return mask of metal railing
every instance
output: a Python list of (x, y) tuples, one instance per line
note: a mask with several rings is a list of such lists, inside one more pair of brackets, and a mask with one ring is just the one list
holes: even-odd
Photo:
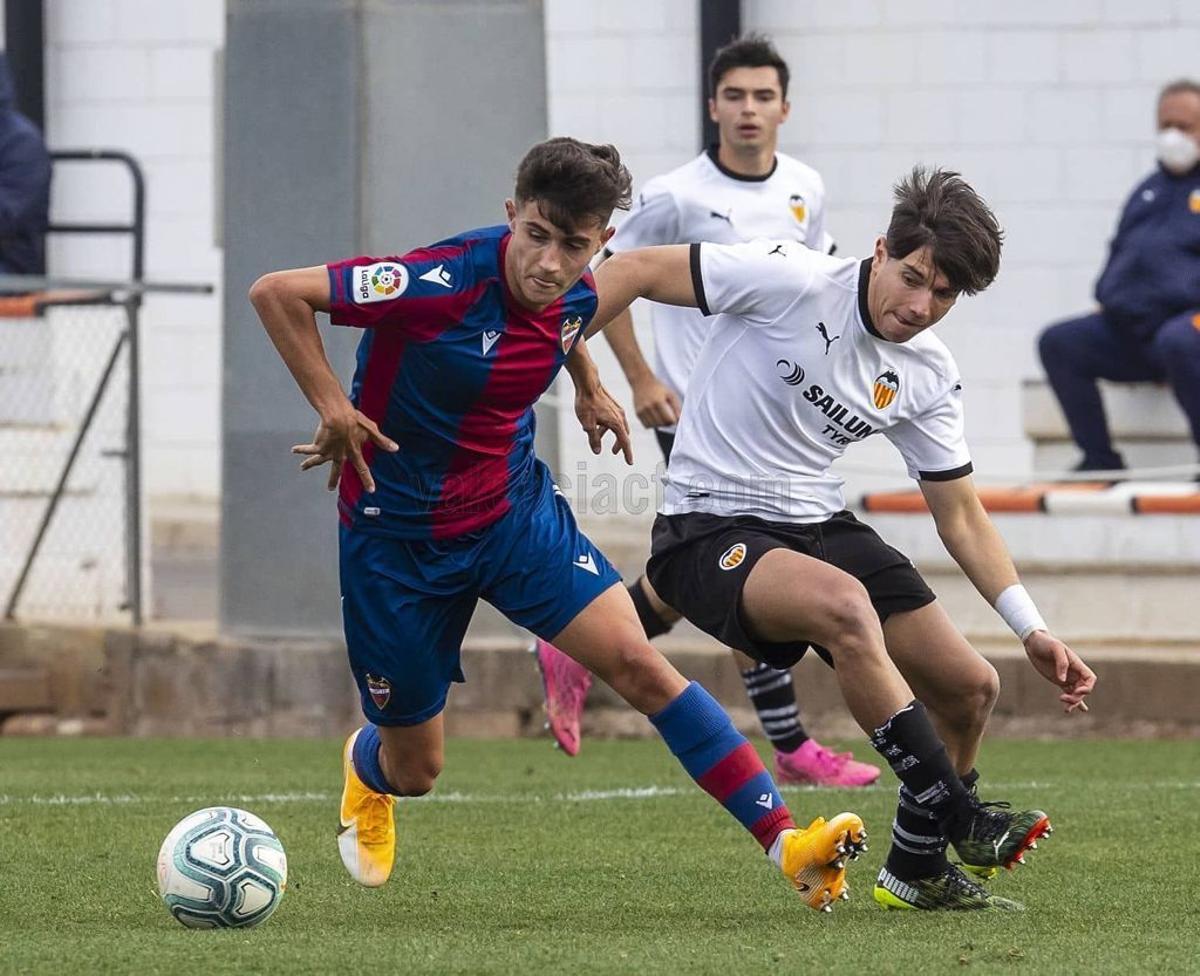
[[(48, 531), (67, 489), (85, 440), (115, 374), (123, 350), (128, 358), (124, 447), (102, 452), (105, 457), (123, 457), (125, 469), (124, 501), (125, 517), (125, 605), (135, 625), (144, 620), (142, 555), (140, 362), (139, 315), (143, 295), (149, 292), (210, 294), (211, 284), (144, 282), (146, 192), (141, 167), (133, 156), (117, 150), (54, 151), (51, 156), (56, 168), (63, 163), (116, 163), (126, 168), (133, 188), (132, 211), (128, 221), (50, 222), (48, 235), (125, 235), (131, 239), (130, 272), (128, 280), (99, 280), (61, 276), (32, 276), (0, 275), (0, 294), (43, 293), (29, 296), (35, 317), (52, 308), (74, 305), (106, 305), (123, 309), (124, 325), (108, 350), (105, 364), (87, 398), (87, 405), (56, 477), (46, 505), (11, 590), (4, 601), (4, 618), (12, 619)], [(64, 290), (83, 289), (82, 294), (63, 294)]]

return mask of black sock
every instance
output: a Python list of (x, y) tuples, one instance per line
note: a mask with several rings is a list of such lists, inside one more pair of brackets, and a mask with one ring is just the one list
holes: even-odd
[(897, 809), (892, 829), (892, 845), (886, 861), (886, 868), (899, 879), (909, 881), (936, 876), (944, 871), (948, 864), (945, 854), (947, 840), (934, 815), (918, 804), (905, 786), (901, 784)]
[[(898, 806), (892, 832), (892, 845), (887, 858), (886, 866), (891, 873), (902, 880), (911, 881), (935, 876), (941, 873), (949, 863), (945, 856), (947, 839), (934, 814), (928, 809), (919, 804), (905, 786), (900, 785)], [(980, 775), (975, 767), (959, 777), (965, 789), (972, 794)]]
[(763, 730), (775, 749), (782, 752), (791, 752), (799, 748), (809, 737), (801, 724), (791, 671), (780, 671), (760, 662), (753, 668), (740, 673), (749, 698), (756, 711)]
[(639, 619), (649, 640), (671, 631), (673, 624), (663, 620), (652, 606), (639, 580), (626, 587), (633, 602)]
[(971, 800), (949, 760), (945, 747), (933, 728), (923, 705), (915, 700), (896, 713), (870, 735), (871, 744), (884, 758), (915, 800), (916, 805), (930, 812), (944, 831), (961, 813), (972, 808)]

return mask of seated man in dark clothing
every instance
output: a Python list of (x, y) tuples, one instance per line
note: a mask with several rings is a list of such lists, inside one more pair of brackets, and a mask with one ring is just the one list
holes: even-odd
[(51, 162), (41, 133), (35, 124), (14, 108), (14, 95), (6, 57), (0, 52), (0, 274), (41, 275), (45, 273), (44, 241), (48, 219)]
[(1200, 83), (1184, 80), (1167, 85), (1160, 93), (1157, 112), (1159, 168), (1136, 187), (1126, 203), (1105, 266), (1094, 291), (1100, 310), (1050, 326), (1039, 338), (1040, 358), (1077, 444), (1084, 452), (1076, 471), (1123, 469), (1123, 457), (1113, 449), (1096, 380), (1124, 382), (1169, 381), (1188, 419), (1194, 439), (1200, 446)]

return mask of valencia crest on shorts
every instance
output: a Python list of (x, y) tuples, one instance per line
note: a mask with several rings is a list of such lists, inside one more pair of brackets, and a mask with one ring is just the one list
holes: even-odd
[(739, 542), (730, 547), (722, 555), (719, 560), (719, 565), (721, 569), (727, 571), (732, 570), (740, 566), (745, 559), (747, 550), (745, 544)]

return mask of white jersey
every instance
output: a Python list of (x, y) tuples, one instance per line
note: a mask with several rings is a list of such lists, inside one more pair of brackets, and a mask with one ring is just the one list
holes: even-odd
[[(825, 187), (817, 171), (791, 157), (777, 152), (774, 169), (764, 177), (744, 177), (718, 165), (715, 149), (703, 153), (686, 164), (647, 182), (631, 211), (607, 246), (612, 254), (641, 247), (707, 241), (732, 244), (762, 238), (795, 240), (827, 252), (831, 246), (824, 229)], [(656, 375), (683, 400), (694, 365), (710, 324), (697, 310), (654, 304), (652, 311)]]
[(965, 440), (960, 377), (948, 348), (928, 330), (901, 344), (886, 341), (874, 331), (866, 301), (870, 262), (826, 256), (791, 242), (760, 241), (730, 246), (697, 243), (691, 248), (692, 273), (701, 310), (716, 315), (694, 370), (668, 469), (663, 514), (703, 512), (804, 523), (822, 521), (844, 508), (842, 481), (829, 470), (848, 445), (881, 432), (897, 447), (912, 478), (949, 481), (972, 471)]

